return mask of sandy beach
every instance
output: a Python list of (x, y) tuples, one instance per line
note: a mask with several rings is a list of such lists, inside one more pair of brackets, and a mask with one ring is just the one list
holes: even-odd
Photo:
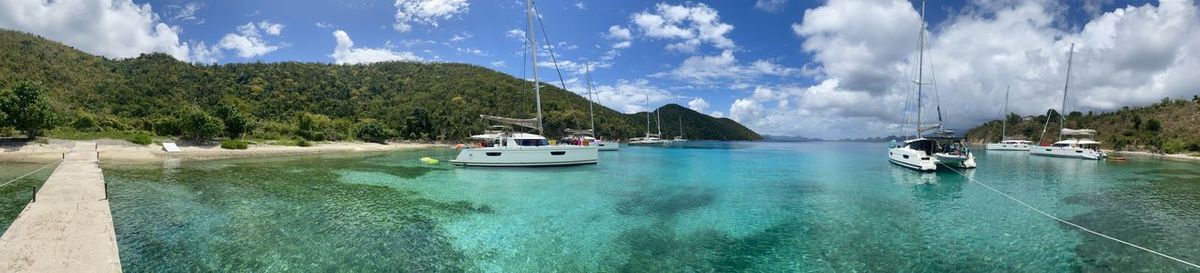
[[(392, 143), (384, 144), (357, 142), (340, 142), (316, 143), (312, 146), (306, 147), (259, 144), (251, 144), (247, 150), (224, 149), (215, 144), (207, 145), (195, 145), (179, 144), (180, 152), (167, 153), (159, 144), (140, 145), (121, 140), (105, 140), (88, 140), (98, 144), (98, 151), (101, 160), (131, 161), (154, 161), (166, 159), (198, 160), (300, 155), (327, 153), (342, 153), (387, 151), (447, 147), (443, 145), (414, 143)], [(46, 143), (29, 142), (22, 145), (7, 145), (0, 148), (0, 161), (41, 162), (62, 158), (63, 154), (69, 151), (76, 141), (51, 139)]]

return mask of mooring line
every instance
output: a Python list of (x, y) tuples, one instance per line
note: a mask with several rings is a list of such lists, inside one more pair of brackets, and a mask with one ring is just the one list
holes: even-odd
[(1037, 208), (1027, 203), (1008, 194), (998, 190), (969, 176), (950, 166), (943, 164), (942, 165), (966, 178), (970, 181), (980, 185), (1034, 211), (1059, 222), (1066, 224), (1095, 235), (1133, 247), (1159, 256), (1167, 258), (1194, 268), (1200, 269), (1200, 265), (1178, 258), (1144, 247), (1118, 239), (1114, 237), (1095, 231), (1069, 221), (1059, 218)]
[(56, 164), (62, 162), (61, 160), (59, 161), (52, 162), (35, 170), (31, 172), (18, 177), (2, 184), (0, 184), (0, 188), (7, 185), (18, 180), (42, 170), (51, 165)]

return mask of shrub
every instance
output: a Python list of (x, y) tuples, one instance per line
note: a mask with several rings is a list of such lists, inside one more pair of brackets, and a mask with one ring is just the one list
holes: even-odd
[(1146, 129), (1153, 132), (1157, 132), (1161, 130), (1161, 122), (1155, 118), (1150, 118), (1146, 123)]
[(197, 109), (193, 109), (184, 114), (181, 123), (181, 130), (185, 137), (191, 140), (200, 141), (206, 141), (218, 135), (224, 127), (224, 125), (221, 120)]
[(233, 149), (244, 150), (248, 148), (248, 142), (240, 140), (233, 139), (229, 139), (221, 142), (221, 147), (225, 149)]
[(356, 137), (361, 140), (369, 142), (382, 143), (391, 138), (394, 134), (382, 124), (373, 120), (369, 120), (363, 122), (360, 124), (356, 133)]
[(313, 146), (311, 145), (313, 144), (308, 141), (303, 139), (299, 139), (296, 143), (298, 147), (308, 147)]
[(236, 108), (227, 104), (220, 104), (215, 111), (218, 118), (222, 119), (224, 126), (223, 131), (226, 137), (241, 137), (245, 133), (253, 129), (249, 120), (249, 119)]
[(98, 124), (94, 117), (88, 114), (83, 114), (76, 119), (71, 126), (77, 130), (83, 131), (90, 130), (96, 128)]
[(1188, 143), (1182, 139), (1176, 138), (1170, 140), (1163, 143), (1162, 147), (1164, 152), (1172, 154), (1181, 153), (1187, 151), (1189, 147)]
[(162, 116), (154, 118), (150, 121), (152, 127), (152, 131), (158, 135), (169, 136), (181, 135), (182, 131), (180, 126), (179, 121), (176, 117), (172, 116)]
[(132, 136), (127, 140), (133, 143), (143, 145), (147, 145), (153, 142), (153, 141), (152, 137), (148, 134), (143, 132), (139, 132), (132, 135)]

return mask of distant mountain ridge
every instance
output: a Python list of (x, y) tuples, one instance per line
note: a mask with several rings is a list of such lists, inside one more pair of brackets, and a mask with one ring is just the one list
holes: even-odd
[[(1125, 107), (1115, 112), (1093, 113), (1072, 112), (1067, 114), (1065, 127), (1076, 129), (1093, 129), (1097, 131), (1096, 140), (1101, 141), (1104, 148), (1122, 150), (1145, 150), (1172, 153), (1200, 152), (1200, 93), (1190, 98), (1184, 99), (1165, 98), (1158, 103), (1141, 107)], [(1037, 142), (1051, 143), (1057, 140), (1060, 126), (1057, 112), (1053, 111), (1048, 115), (1040, 115), (1027, 119), (1011, 112), (1006, 119), (1008, 122), (1007, 135), (1019, 137)], [(999, 120), (991, 120), (966, 132), (969, 140), (974, 143), (996, 142), (1000, 140), (1003, 122)], [(1048, 126), (1044, 123), (1048, 118), (1050, 122)], [(1047, 128), (1046, 133), (1042, 134), (1043, 128)]]
[[(23, 32), (0, 30), (0, 89), (25, 80), (40, 82), (47, 90), (59, 127), (68, 127), (80, 119), (93, 119), (98, 130), (143, 130), (169, 136), (173, 130), (164, 129), (161, 121), (176, 118), (180, 109), (197, 109), (215, 115), (217, 110), (232, 108), (247, 114), (254, 126), (247, 136), (263, 138), (286, 138), (306, 129), (298, 120), (301, 115), (319, 124), (326, 139), (352, 138), (355, 123), (380, 121), (400, 139), (462, 139), (484, 130), (488, 124), (478, 116), (484, 114), (521, 118), (534, 118), (532, 83), (481, 66), (457, 63), (390, 62), (355, 65), (292, 62), (201, 65), (182, 62), (164, 54), (147, 54), (134, 58), (116, 60), (88, 54), (65, 45)], [(681, 120), (683, 137), (700, 140), (761, 140), (762, 136), (731, 119), (712, 117), (675, 104), (660, 107), (663, 135), (678, 135)], [(545, 132), (548, 137), (560, 137), (567, 128), (588, 129), (588, 101), (577, 94), (543, 83), (542, 98)], [(597, 132), (603, 137), (622, 139), (644, 135), (645, 113), (625, 114), (597, 104), (595, 110)]]

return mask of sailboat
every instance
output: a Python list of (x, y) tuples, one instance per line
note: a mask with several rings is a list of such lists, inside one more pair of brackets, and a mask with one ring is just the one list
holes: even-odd
[[(917, 76), (915, 83), (917, 88), (915, 134), (915, 138), (908, 139), (901, 143), (891, 143), (888, 153), (889, 162), (912, 169), (922, 171), (936, 171), (938, 164), (964, 168), (974, 168), (976, 164), (972, 154), (962, 138), (954, 136), (953, 132), (942, 127), (940, 106), (938, 107), (939, 123), (928, 126), (922, 125), (922, 94), (924, 84), (923, 73), (925, 32), (924, 28), (925, 2), (922, 1), (918, 51)], [(924, 137), (924, 132), (936, 129), (936, 133), (928, 138)]]
[[(1059, 113), (1060, 134), (1057, 142), (1048, 146), (1034, 146), (1029, 148), (1030, 155), (1032, 155), (1088, 159), (1097, 160), (1108, 157), (1099, 147), (1101, 143), (1092, 139), (1097, 132), (1091, 129), (1073, 129), (1065, 128), (1065, 123), (1066, 119), (1063, 113), (1066, 111), (1069, 86), (1073, 57), (1073, 52), (1074, 44), (1072, 43), (1070, 47), (1066, 80), (1064, 86), (1062, 107)], [(1042, 134), (1044, 137), (1049, 120), (1049, 113)], [(1068, 138), (1063, 141), (1064, 136)]]
[(597, 134), (595, 126), (594, 107), (594, 94), (591, 77), (590, 76), (590, 63), (585, 65), (585, 69), (586, 77), (588, 82), (589, 110), (590, 124), (591, 128), (588, 133), (582, 136), (589, 143), (596, 145), (599, 151), (619, 151), (619, 142), (613, 141), (603, 141)]
[[(647, 124), (646, 135), (643, 137), (631, 138), (628, 144), (631, 145), (662, 145), (669, 144), (669, 142), (665, 140), (661, 139), (661, 119), (658, 115), (658, 111), (657, 108), (654, 112), (657, 117), (658, 123), (658, 133), (653, 135), (650, 131), (650, 126), (651, 114), (648, 110), (646, 115)], [(647, 108), (649, 105), (648, 96), (647, 94), (646, 99)]]
[[(550, 145), (544, 135), (540, 94), (540, 85), (537, 68), (537, 46), (533, 24), (533, 11), (532, 0), (527, 0), (527, 9), (528, 31), (532, 61), (535, 67), (533, 71), (533, 80), (537, 109), (536, 119), (520, 119), (486, 115), (479, 115), (484, 119), (503, 124), (494, 126), (483, 134), (470, 137), (480, 141), (480, 148), (464, 148), (451, 163), (462, 166), (483, 166), (500, 167), (523, 166), (552, 166), (594, 164), (598, 163), (598, 150), (596, 146), (558, 145)], [(538, 130), (538, 134), (523, 133), (514, 131), (512, 126)]]
[(1032, 142), (1024, 139), (1013, 137), (1009, 137), (1006, 132), (1007, 124), (1009, 93), (1010, 89), (1006, 87), (1006, 92), (1002, 122), (1002, 128), (1001, 141), (998, 143), (990, 143), (986, 144), (986, 150), (1009, 151), (1028, 151)]
[(678, 117), (680, 131), (680, 134), (673, 139), (672, 142), (684, 142), (688, 141), (688, 140), (684, 138), (684, 134), (682, 122), (682, 115), (681, 113)]

